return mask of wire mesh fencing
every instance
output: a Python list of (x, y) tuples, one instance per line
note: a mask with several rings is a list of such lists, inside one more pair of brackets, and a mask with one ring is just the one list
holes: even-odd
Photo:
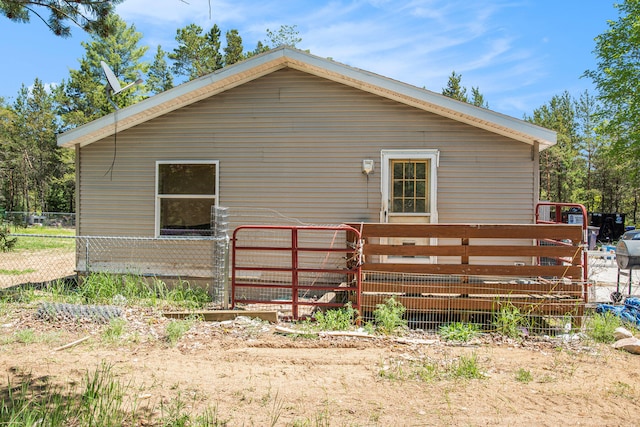
[(25, 234), (16, 233), (10, 236), (18, 239), (18, 249), (0, 254), (0, 288), (24, 285), (43, 284), (66, 278), (95, 273), (123, 274), (158, 278), (166, 281), (177, 280), (190, 282), (206, 288), (214, 302), (225, 305), (228, 247), (228, 238), (224, 236), (161, 238), (98, 236), (60, 236)]
[(585, 284), (558, 279), (446, 275), (367, 271), (365, 266), (363, 273), (361, 312), (364, 321), (376, 321), (378, 311), (384, 311), (390, 299), (403, 306), (404, 318), (411, 328), (432, 330), (444, 325), (456, 322), (476, 324), (480, 328), (488, 331), (503, 328), (507, 326), (519, 329), (524, 333), (542, 333), (553, 334), (564, 333), (582, 325), (584, 314), (584, 305), (582, 300)]

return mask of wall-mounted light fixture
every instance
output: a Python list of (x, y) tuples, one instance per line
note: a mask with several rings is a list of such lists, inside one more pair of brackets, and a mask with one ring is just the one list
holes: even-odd
[(362, 173), (367, 175), (368, 176), (372, 171), (373, 173), (374, 165), (374, 160), (370, 159), (366, 159), (362, 160)]

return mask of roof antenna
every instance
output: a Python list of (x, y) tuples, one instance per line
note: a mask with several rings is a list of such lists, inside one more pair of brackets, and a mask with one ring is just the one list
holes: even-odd
[(111, 181), (117, 153), (117, 113), (119, 109), (116, 103), (113, 101), (112, 96), (118, 94), (131, 87), (142, 83), (143, 79), (138, 79), (134, 82), (122, 87), (114, 73), (108, 65), (103, 60), (100, 63), (106, 78), (107, 79), (106, 92), (107, 99), (115, 109), (114, 114), (114, 149), (112, 162), (105, 175), (109, 174)]

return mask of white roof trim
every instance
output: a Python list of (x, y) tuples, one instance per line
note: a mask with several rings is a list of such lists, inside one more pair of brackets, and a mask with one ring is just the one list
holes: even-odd
[[(535, 125), (531, 123), (463, 102), (423, 89), (375, 74), (287, 47), (281, 47), (191, 81), (122, 109), (117, 112), (117, 130), (122, 131), (185, 106), (209, 97), (286, 67), (292, 68), (406, 104), (427, 111), (532, 145), (539, 144), (541, 150), (556, 144), (556, 132)], [(63, 147), (84, 146), (114, 134), (114, 113), (58, 135), (58, 145)]]

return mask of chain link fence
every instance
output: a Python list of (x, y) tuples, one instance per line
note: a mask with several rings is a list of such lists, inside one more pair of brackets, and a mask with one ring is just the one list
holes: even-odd
[(226, 307), (228, 299), (228, 257), (229, 253), (228, 214), (224, 208), (215, 208), (212, 212), (212, 236), (167, 237), (75, 236), (70, 235), (13, 233), (10, 238), (18, 238), (15, 250), (0, 254), (0, 289), (24, 285), (40, 285), (63, 279), (95, 273), (123, 274), (157, 278), (165, 281), (180, 280), (205, 288), (216, 304)]
[(164, 238), (86, 236), (59, 236), (24, 234), (15, 233), (10, 236), (17, 238), (20, 246), (17, 250), (0, 254), (0, 288), (5, 288), (22, 285), (45, 284), (56, 280), (94, 273), (124, 274), (158, 278), (167, 281), (174, 279), (192, 282), (206, 288), (217, 303), (224, 304), (227, 270), (228, 240), (227, 236)]

